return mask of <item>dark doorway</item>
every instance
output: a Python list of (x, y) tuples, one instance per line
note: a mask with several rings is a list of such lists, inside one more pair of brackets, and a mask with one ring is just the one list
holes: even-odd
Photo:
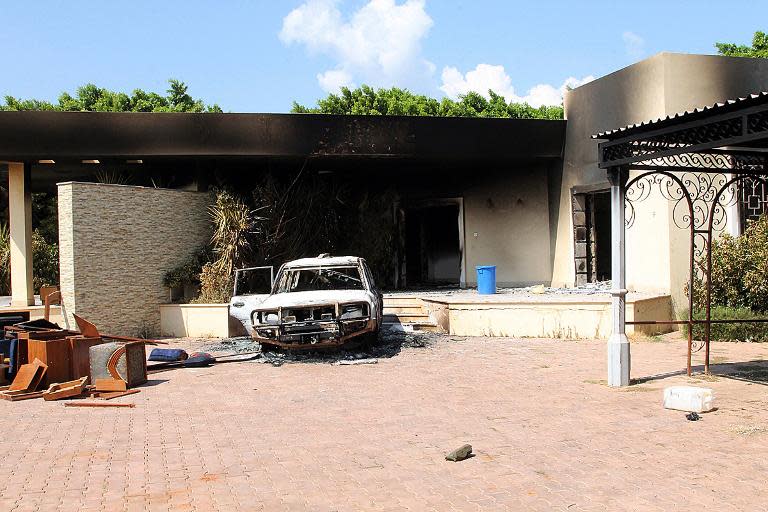
[(408, 287), (414, 287), (434, 285), (459, 285), (461, 277), (461, 250), (459, 225), (460, 209), (459, 204), (444, 204), (428, 206), (405, 208), (405, 251), (406, 283)]
[(611, 280), (611, 222), (610, 193), (606, 189), (582, 193), (574, 193), (573, 198), (574, 249), (576, 276), (576, 285), (588, 283)]
[(594, 237), (594, 261), (595, 259), (594, 272), (596, 281), (606, 281), (611, 279), (611, 217), (610, 192), (601, 192), (592, 195), (592, 204), (593, 208), (592, 217)]

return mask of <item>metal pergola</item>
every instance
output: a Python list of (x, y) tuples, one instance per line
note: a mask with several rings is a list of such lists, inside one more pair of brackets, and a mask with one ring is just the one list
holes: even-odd
[[(611, 188), (612, 239), (612, 334), (608, 343), (608, 383), (612, 386), (627, 386), (630, 382), (630, 351), (625, 329), (625, 324), (683, 324), (688, 326), (688, 348), (687, 371), (691, 375), (691, 355), (694, 350), (693, 325), (704, 324), (705, 338), (697, 349), (705, 348), (704, 372), (709, 373), (710, 353), (710, 328), (713, 323), (737, 322), (711, 319), (712, 234), (725, 228), (729, 212), (751, 189), (768, 189), (766, 161), (768, 157), (768, 93), (761, 93), (660, 119), (596, 134), (593, 138), (601, 140), (598, 146), (598, 166), (607, 170)], [(690, 259), (688, 289), (688, 319), (677, 321), (625, 322), (626, 275), (625, 262), (625, 230), (635, 219), (635, 204), (647, 198), (656, 189), (668, 200), (673, 202), (673, 218), (675, 225), (690, 232)], [(705, 319), (694, 319), (694, 287), (698, 281), (704, 287)], [(762, 195), (755, 210), (764, 208)]]

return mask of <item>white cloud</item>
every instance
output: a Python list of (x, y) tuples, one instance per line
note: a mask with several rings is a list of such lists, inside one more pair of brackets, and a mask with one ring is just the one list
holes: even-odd
[(512, 84), (512, 80), (502, 65), (478, 64), (476, 68), (463, 74), (455, 67), (445, 67), (442, 72), (442, 85), (440, 89), (449, 97), (455, 99), (460, 95), (473, 91), (488, 97), (489, 89), (502, 96), (509, 102), (526, 102), (535, 107), (543, 105), (558, 105), (562, 103), (564, 93), (570, 88), (574, 88), (594, 80), (594, 76), (590, 75), (580, 79), (569, 77), (558, 87), (548, 84), (538, 84), (529, 89), (525, 95), (521, 96), (517, 94)]
[(409, 0), (399, 3), (395, 0), (370, 0), (346, 20), (339, 9), (340, 0), (308, 0), (285, 16), (279, 37), (286, 44), (303, 44), (311, 54), (320, 54), (329, 56), (337, 62), (334, 68), (317, 75), (321, 87), (327, 91), (336, 91), (341, 85), (349, 85), (358, 80), (377, 86), (403, 85), (431, 76), (435, 66), (421, 56), (421, 42), (433, 24), (431, 17), (425, 11), (425, 0)]
[(318, 82), (323, 90), (330, 92), (338, 91), (342, 87), (354, 87), (354, 83), (351, 75), (343, 69), (337, 69), (335, 70), (329, 70), (323, 73), (317, 75)]
[(627, 55), (633, 59), (637, 60), (643, 57), (645, 53), (645, 39), (638, 35), (630, 31), (627, 31), (622, 34), (622, 38), (624, 42)]

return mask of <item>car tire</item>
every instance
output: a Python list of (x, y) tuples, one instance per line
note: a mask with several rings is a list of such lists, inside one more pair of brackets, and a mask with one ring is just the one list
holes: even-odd
[(378, 328), (377, 330), (367, 333), (361, 337), (360, 347), (364, 349), (369, 349), (373, 348), (378, 344), (379, 338), (379, 332)]

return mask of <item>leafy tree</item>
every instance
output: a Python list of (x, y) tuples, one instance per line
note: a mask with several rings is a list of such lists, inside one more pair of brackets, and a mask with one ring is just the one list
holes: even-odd
[(217, 104), (207, 105), (201, 100), (192, 98), (185, 83), (175, 79), (170, 79), (168, 88), (165, 96), (154, 92), (147, 92), (141, 89), (136, 89), (129, 95), (125, 93), (112, 91), (104, 88), (100, 88), (93, 84), (87, 84), (78, 88), (73, 96), (67, 92), (63, 92), (59, 97), (56, 104), (43, 100), (30, 99), (26, 100), (16, 98), (12, 96), (5, 96), (5, 104), (0, 104), (0, 110), (41, 110), (74, 111), (129, 112), (222, 112), (221, 108)]
[(440, 100), (423, 95), (415, 94), (407, 90), (394, 87), (389, 89), (374, 89), (369, 86), (364, 85), (354, 89), (343, 87), (339, 94), (330, 94), (317, 102), (316, 107), (307, 107), (294, 101), (291, 113), (318, 113), (348, 115), (389, 115), (455, 117), (475, 117), (557, 119), (563, 119), (563, 106), (543, 106), (536, 108), (526, 103), (507, 103), (502, 96), (489, 90), (489, 100), (474, 91), (461, 96), (457, 102), (446, 97)]
[(743, 45), (739, 45), (732, 43), (716, 43), (715, 45), (720, 55), (740, 57), (768, 58), (768, 34), (761, 31), (756, 31), (753, 37), (752, 46)]
[[(216, 104), (208, 105), (199, 99), (195, 99), (189, 94), (187, 85), (179, 80), (171, 79), (165, 95), (136, 89), (129, 95), (123, 92), (116, 92), (90, 84), (79, 87), (73, 96), (66, 91), (59, 96), (57, 103), (34, 99), (22, 99), (6, 95), (4, 103), (0, 103), (0, 111), (42, 110), (55, 111), (150, 112), (222, 112), (221, 108)], [(34, 286), (37, 291), (41, 285), (58, 283), (58, 244), (56, 206), (56, 196), (44, 193), (33, 195), (33, 223), (35, 230), (33, 237)], [(7, 214), (7, 191), (0, 184), (0, 295), (7, 293), (9, 279), (8, 272), (7, 228), (4, 224)]]

